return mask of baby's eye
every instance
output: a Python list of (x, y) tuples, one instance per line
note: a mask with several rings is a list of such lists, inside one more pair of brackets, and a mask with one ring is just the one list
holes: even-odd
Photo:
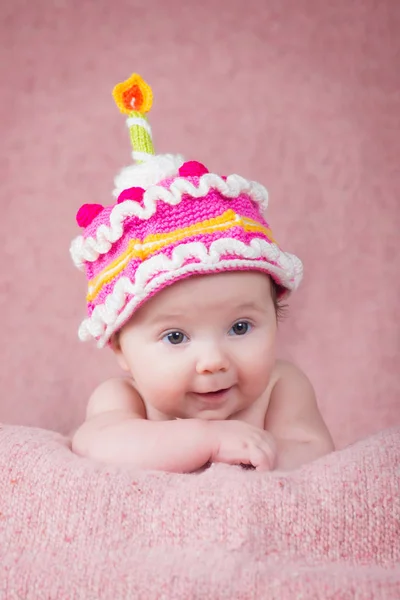
[(229, 332), (230, 335), (243, 335), (247, 333), (251, 328), (251, 324), (249, 322), (245, 321), (239, 321), (233, 325)]
[(169, 342), (170, 344), (177, 345), (187, 340), (187, 336), (181, 332), (179, 331), (173, 331), (166, 334), (163, 338), (163, 340)]

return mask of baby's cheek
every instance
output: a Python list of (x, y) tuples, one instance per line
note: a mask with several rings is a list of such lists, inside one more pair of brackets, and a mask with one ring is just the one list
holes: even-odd
[(274, 357), (259, 355), (254, 355), (252, 360), (248, 361), (248, 363), (245, 367), (247, 374), (248, 382), (256, 395), (263, 393), (269, 382), (275, 362)]
[(147, 380), (147, 387), (149, 395), (153, 398), (155, 402), (169, 405), (174, 402), (175, 398), (181, 394), (181, 381), (177, 373), (166, 368), (157, 369), (157, 373), (155, 374)]

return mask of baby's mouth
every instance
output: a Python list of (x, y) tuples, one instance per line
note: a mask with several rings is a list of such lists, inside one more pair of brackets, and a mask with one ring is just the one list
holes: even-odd
[(207, 392), (199, 393), (195, 393), (196, 396), (200, 397), (203, 401), (210, 402), (216, 402), (224, 400), (229, 391), (230, 391), (231, 387), (227, 387), (229, 388), (222, 388), (218, 390)]

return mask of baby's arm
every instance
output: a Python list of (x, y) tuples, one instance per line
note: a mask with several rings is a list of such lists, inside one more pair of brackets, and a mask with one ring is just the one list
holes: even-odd
[(290, 470), (312, 461), (334, 450), (333, 441), (318, 409), (314, 389), (305, 374), (296, 367), (290, 363), (282, 362), (279, 367), (279, 373), (277, 381), (272, 390), (265, 421), (265, 427), (274, 437), (277, 447), (277, 469)]
[(179, 420), (154, 422), (147, 420), (145, 408), (139, 395), (128, 379), (116, 378), (104, 382), (95, 390), (89, 400), (86, 415), (86, 420), (76, 432), (72, 441), (72, 447), (75, 453), (103, 462), (118, 464), (131, 464), (142, 468), (157, 469), (171, 471), (188, 471), (198, 469), (209, 460), (212, 450), (209, 437), (205, 433), (204, 422), (195, 419), (185, 422)]
[(146, 412), (141, 398), (128, 379), (113, 379), (105, 382), (98, 387), (90, 398), (87, 410), (86, 420), (73, 436), (72, 445), (74, 453), (107, 463), (127, 464), (141, 468), (179, 472), (189, 472), (197, 470), (209, 461), (223, 462), (231, 464), (243, 463), (250, 464), (261, 470), (271, 468), (273, 459), (271, 454), (269, 434), (240, 421), (208, 421), (197, 419), (189, 419), (165, 421), (150, 421), (146, 419)]

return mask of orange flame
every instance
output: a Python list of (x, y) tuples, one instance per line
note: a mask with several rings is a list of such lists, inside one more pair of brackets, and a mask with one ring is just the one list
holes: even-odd
[(134, 111), (146, 113), (151, 109), (153, 96), (151, 88), (142, 78), (140, 75), (134, 73), (126, 80), (118, 84), (114, 87), (113, 94), (114, 99), (118, 107), (122, 113), (130, 114)]

